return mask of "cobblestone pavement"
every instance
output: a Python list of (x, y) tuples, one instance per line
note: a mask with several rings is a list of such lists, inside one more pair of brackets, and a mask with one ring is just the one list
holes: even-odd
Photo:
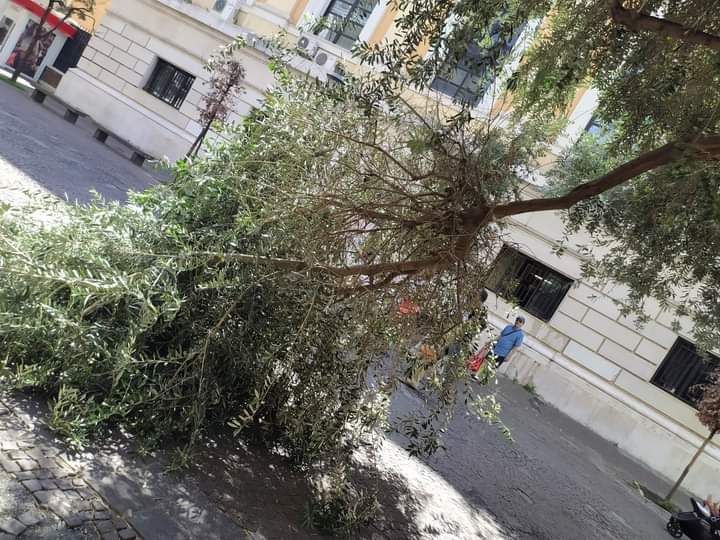
[(108, 507), (95, 490), (88, 485), (80, 473), (61, 457), (61, 450), (36, 437), (27, 424), (2, 402), (0, 402), (0, 540), (8, 540), (20, 537), (24, 539), (43, 539), (78, 540), (82, 539), (127, 540), (139, 539), (132, 527)]
[(156, 181), (149, 171), (133, 165), (129, 159), (92, 138), (92, 129), (87, 119), (80, 120), (77, 125), (70, 124), (48, 107), (33, 102), (28, 95), (0, 81), (0, 189), (0, 198), (13, 203), (22, 202), (26, 197), (24, 190), (50, 192), (58, 197), (85, 202), (92, 198), (91, 190), (95, 190), (109, 200), (125, 200), (128, 190), (141, 190), (151, 185)]
[[(42, 516), (42, 522), (25, 530), (18, 539), (69, 540), (92, 539), (197, 540), (241, 540), (252, 537), (242, 520), (233, 520), (199, 488), (187, 474), (168, 473), (168, 456), (162, 453), (141, 457), (134, 451), (131, 440), (119, 433), (107, 434), (81, 451), (68, 452), (47, 427), (48, 409), (36, 395), (0, 389), (0, 448), (8, 448), (0, 451), (0, 540), (8, 540), (15, 536), (5, 536), (4, 522), (12, 523), (30, 509)], [(272, 520), (275, 516), (264, 509), (259, 519)], [(267, 496), (261, 484), (258, 488), (258, 497)]]

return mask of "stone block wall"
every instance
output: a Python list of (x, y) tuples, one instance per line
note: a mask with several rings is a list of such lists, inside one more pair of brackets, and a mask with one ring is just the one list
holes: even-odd
[[(167, 156), (172, 160), (179, 158), (201, 131), (198, 107), (201, 103), (209, 75), (203, 66), (205, 61), (217, 48), (230, 42), (240, 30), (214, 15), (209, 19), (216, 27), (210, 26), (187, 16), (182, 10), (200, 9), (183, 3), (175, 10), (164, 1), (124, 0), (113, 5), (98, 27), (77, 67), (63, 84), (57, 96), (93, 117), (100, 125), (146, 152), (157, 157)], [(180, 107), (173, 107), (144, 90), (159, 58), (196, 77), (193, 86)], [(242, 53), (242, 60), (246, 68), (245, 92), (230, 119), (235, 122), (260, 103), (263, 93), (273, 81), (265, 60), (259, 53), (249, 50)], [(105, 94), (108, 104), (88, 103), (79, 95), (89, 83), (97, 87), (84, 90), (85, 95)], [(126, 120), (116, 112), (122, 107), (131, 111)], [(139, 122), (146, 124), (146, 137), (139, 128)], [(163, 146), (153, 141), (164, 140)]]
[[(694, 408), (649, 382), (678, 337), (693, 341), (691, 320), (682, 317), (675, 331), (676, 315), (662, 309), (655, 300), (647, 301), (645, 313), (651, 320), (638, 326), (635, 316), (623, 316), (617, 302), (627, 297), (626, 287), (615, 284), (599, 285), (583, 281), (580, 267), (583, 259), (572, 247), (587, 243), (588, 237), (571, 237), (566, 250), (559, 256), (552, 253), (554, 234), (560, 236), (563, 226), (560, 217), (549, 212), (520, 218), (509, 227), (507, 240), (518, 250), (574, 280), (574, 284), (548, 322), (513, 307), (506, 300), (491, 293), (487, 301), (491, 322), (497, 327), (508, 324), (517, 312), (526, 316), (527, 341), (501, 370), (524, 383), (532, 382), (542, 397), (603, 436), (618, 444), (629, 453), (669, 479), (675, 479), (708, 432), (698, 420)], [(720, 446), (711, 443), (701, 459), (706, 472), (720, 473)], [(709, 487), (708, 474), (695, 474), (685, 485), (700, 495)], [(658, 440), (672, 440), (666, 449), (653, 448)]]
[(197, 108), (201, 94), (196, 88), (202, 84), (204, 75), (201, 64), (198, 60), (191, 65), (185, 64), (176, 66), (196, 76), (196, 80), (191, 91), (180, 109), (176, 109), (142, 90), (155, 66), (156, 60), (164, 55), (163, 44), (140, 27), (120, 19), (108, 13), (90, 41), (78, 67), (89, 75), (104, 83), (114, 90), (159, 114), (169, 122), (192, 135), (199, 133), (200, 127), (197, 121)]

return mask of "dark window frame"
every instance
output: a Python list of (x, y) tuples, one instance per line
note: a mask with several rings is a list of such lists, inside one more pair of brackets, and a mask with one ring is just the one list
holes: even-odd
[(196, 78), (191, 74), (160, 58), (158, 58), (151, 74), (144, 86), (144, 90), (160, 100), (176, 109), (180, 108), (187, 96)]
[(588, 122), (584, 128), (584, 132), (588, 133), (588, 134), (596, 136), (602, 133), (605, 129), (604, 124), (599, 120), (597, 116), (593, 115)]
[(63, 73), (66, 73), (69, 69), (77, 66), (91, 38), (91, 34), (81, 29), (77, 29), (77, 34), (72, 38), (68, 38), (63, 45), (61, 50), (53, 63), (53, 67)]
[(487, 279), (486, 287), (499, 296), (509, 300), (516, 300), (520, 308), (532, 315), (544, 321), (550, 321), (575, 281), (568, 277), (512, 247), (504, 245), (495, 261), (493, 269)]
[[(456, 66), (451, 66), (449, 59), (444, 60), (431, 84), (432, 89), (446, 95), (457, 102), (473, 106), (477, 106), (484, 96), (491, 82), (487, 77), (487, 70), (497, 62), (497, 58), (492, 51), (480, 47), (474, 43), (470, 43), (465, 53), (459, 60)], [(500, 54), (508, 54), (515, 46), (526, 25), (522, 26), (514, 31), (511, 39), (505, 42), (500, 50)], [(493, 36), (493, 42), (497, 44), (497, 38)]]
[(701, 355), (693, 343), (679, 336), (658, 367), (650, 381), (653, 385), (670, 394), (696, 409), (702, 395), (697, 391), (697, 387), (710, 381), (709, 377), (720, 365), (720, 358), (712, 354)]
[[(377, 4), (377, 0), (331, 0), (324, 11), (323, 18), (327, 18), (329, 25), (321, 29), (316, 33), (322, 38), (344, 48), (349, 49), (356, 43)], [(341, 4), (349, 7), (347, 14), (343, 15), (335, 9)], [(360, 15), (359, 19), (355, 16)]]

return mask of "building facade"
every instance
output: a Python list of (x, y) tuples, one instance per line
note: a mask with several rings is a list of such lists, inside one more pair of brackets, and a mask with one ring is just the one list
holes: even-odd
[[(0, 0), (0, 68), (11, 71), (21, 64), (21, 76), (51, 89), (57, 86), (63, 74), (71, 67), (76, 66), (90, 37), (95, 25), (99, 24), (106, 9), (108, 0), (97, 0), (91, 14), (83, 18), (75, 16), (65, 20), (61, 13), (51, 13), (46, 21), (45, 30), (53, 29), (42, 37), (31, 51), (32, 37), (48, 4), (44, 0)], [(21, 54), (23, 61), (18, 61)]]
[[(593, 284), (582, 280), (582, 246), (590, 241), (581, 235), (570, 238), (561, 256), (554, 249), (564, 230), (561, 216), (553, 211), (516, 216), (508, 222), (507, 245), (500, 254), (499, 273), (490, 280), (489, 317), (494, 326), (502, 327), (518, 310), (526, 315), (527, 342), (501, 370), (524, 383), (533, 383), (541, 397), (669, 480), (675, 480), (708, 433), (695, 416), (693, 386), (702, 380), (711, 365), (694, 351), (692, 322), (663, 310), (657, 302), (649, 301), (646, 306), (647, 323), (638, 327), (634, 317), (624, 317), (617, 304), (627, 296), (624, 288), (616, 284)], [(384, 2), (365, 0), (115, 0), (99, 26), (78, 66), (67, 73), (57, 89), (57, 97), (93, 118), (99, 125), (150, 155), (175, 159), (184, 155), (201, 129), (197, 111), (207, 79), (202, 62), (219, 46), (241, 34), (254, 44), (253, 35), (272, 35), (282, 29), (308, 53), (295, 67), (321, 78), (337, 75), (337, 62), (353, 63), (348, 50), (356, 40), (378, 41), (393, 33), (394, 14)], [(248, 47), (240, 53), (247, 71), (245, 96), (234, 114), (237, 120), (258, 104), (273, 81), (262, 46)], [(591, 118), (598, 101), (593, 90), (585, 90), (574, 100), (566, 131), (556, 144), (555, 153), (595, 126)], [(720, 472), (720, 445), (709, 444), (686, 480), (685, 487), (703, 497), (714, 490), (714, 480)], [(459, 67), (433, 84), (437, 100), (470, 99), (481, 111), (486, 100), (472, 92), (472, 82)], [(318, 35), (302, 31), (303, 20), (321, 16), (333, 19), (338, 24)], [(518, 46), (525, 39), (521, 33), (507, 47)]]

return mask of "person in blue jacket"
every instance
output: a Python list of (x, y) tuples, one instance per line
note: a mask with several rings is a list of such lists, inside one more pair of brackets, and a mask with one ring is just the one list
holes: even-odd
[(496, 367), (500, 367), (505, 361), (509, 354), (516, 348), (522, 344), (524, 337), (524, 333), (522, 329), (525, 323), (525, 317), (518, 316), (513, 325), (506, 326), (502, 331), (496, 343), (493, 348), (493, 352), (496, 358)]

